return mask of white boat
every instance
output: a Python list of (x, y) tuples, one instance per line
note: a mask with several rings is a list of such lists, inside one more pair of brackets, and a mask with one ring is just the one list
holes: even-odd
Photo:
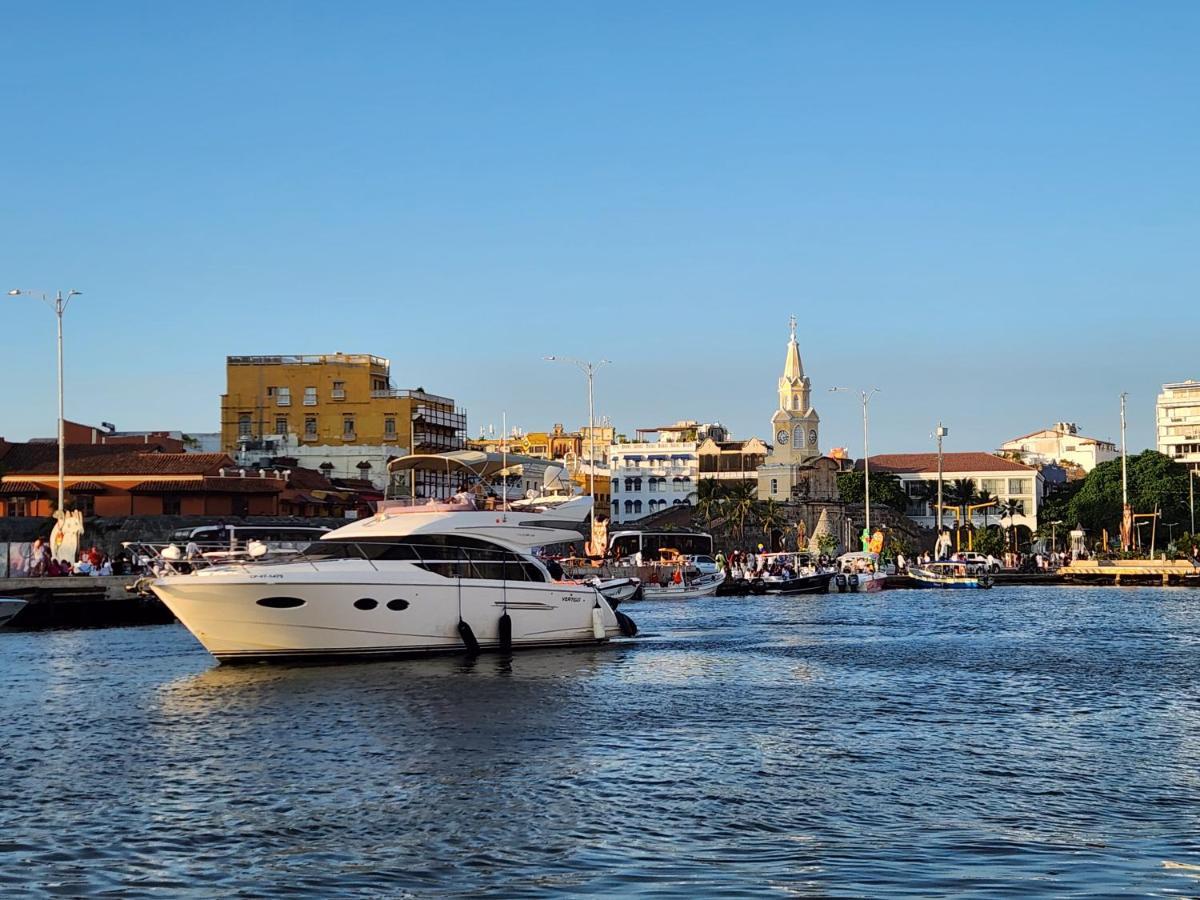
[(594, 586), (578, 581), (554, 578), (533, 548), (581, 539), (580, 527), (593, 507), (589, 496), (549, 496), (497, 509), (478, 509), (464, 490), (504, 470), (511, 459), (470, 450), (444, 454), (407, 456), (393, 461), (388, 468), (412, 485), (420, 475), (445, 475), (442, 491), (461, 489), (455, 500), (405, 498), (381, 503), (376, 514), (328, 533), (297, 556), (212, 565), (184, 574), (167, 573), (153, 581), (152, 590), (209, 651), (221, 661), (309, 657), (400, 655), (458, 651), (501, 650), (602, 643), (637, 629)]
[(588, 580), (610, 603), (615, 608), (621, 603), (633, 599), (643, 584), (639, 578), (631, 577), (603, 578), (594, 577)]
[(837, 559), (836, 572), (829, 589), (838, 593), (855, 592), (872, 592), (884, 589), (887, 576), (880, 568), (877, 555), (869, 552), (855, 552), (844, 554)]
[(665, 599), (684, 600), (710, 596), (715, 594), (725, 579), (724, 572), (711, 575), (704, 575), (691, 580), (685, 579), (678, 583), (671, 581), (664, 585), (658, 583), (646, 582), (642, 585), (643, 594), (646, 599)]
[(23, 600), (15, 598), (0, 598), (0, 628), (8, 625), (24, 608), (28, 603)]

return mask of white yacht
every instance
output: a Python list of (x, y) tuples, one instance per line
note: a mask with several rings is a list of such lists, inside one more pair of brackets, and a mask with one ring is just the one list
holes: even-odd
[(517, 649), (599, 643), (637, 630), (592, 584), (555, 577), (534, 552), (537, 547), (582, 539), (579, 528), (593, 508), (589, 496), (548, 496), (495, 507), (469, 490), (509, 467), (510, 460), (477, 451), (457, 451), (448, 454), (405, 456), (390, 463), (410, 497), (382, 502), (374, 515), (328, 533), (299, 555), (215, 565), (184, 573), (167, 572), (153, 581), (152, 590), (218, 660), (421, 654), (439, 652)]

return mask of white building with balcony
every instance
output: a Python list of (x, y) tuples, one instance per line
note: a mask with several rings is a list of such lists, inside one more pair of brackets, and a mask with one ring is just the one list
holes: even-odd
[(1020, 457), (1021, 461), (1029, 465), (1064, 463), (1078, 467), (1085, 472), (1091, 472), (1098, 464), (1118, 458), (1119, 452), (1113, 442), (1081, 435), (1076, 424), (1067, 422), (1059, 422), (1052, 427), (1016, 438), (1002, 444), (998, 450), (1002, 453), (1011, 453)]
[[(942, 455), (943, 506), (942, 527), (953, 528), (958, 522), (957, 514), (950, 509), (949, 491), (953, 482), (963, 479), (972, 481), (977, 492), (986, 492), (998, 501), (997, 506), (973, 511), (970, 518), (976, 527), (992, 524), (1024, 526), (1034, 532), (1038, 526), (1038, 509), (1044, 493), (1044, 478), (1036, 468), (985, 452), (953, 452)], [(938, 462), (936, 453), (897, 453), (870, 456), (871, 475), (887, 472), (897, 475), (909, 498), (907, 516), (923, 527), (936, 528), (936, 490)], [(1019, 501), (1021, 513), (1001, 523), (996, 510), (1009, 499)], [(861, 471), (863, 467), (860, 459), (854, 467)]]
[(628, 523), (672, 506), (695, 505), (698, 499), (699, 458), (697, 450), (711, 432), (724, 439), (726, 431), (720, 426), (703, 426), (694, 421), (679, 421), (675, 425), (636, 430), (637, 441), (612, 445), (609, 450), (612, 522), (618, 524)]
[(1156, 403), (1156, 445), (1159, 452), (1194, 470), (1200, 470), (1200, 381), (1190, 380), (1164, 384)]

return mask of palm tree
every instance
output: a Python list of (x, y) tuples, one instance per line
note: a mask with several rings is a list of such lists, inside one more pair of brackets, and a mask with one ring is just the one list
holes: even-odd
[[(996, 499), (988, 489), (980, 490), (977, 496), (977, 503), (981, 505), (990, 503)], [(985, 505), (982, 508), (984, 519), (984, 527), (987, 528), (989, 523), (988, 519), (990, 507)]]
[(757, 522), (761, 525), (763, 533), (769, 539), (773, 531), (786, 531), (788, 524), (785, 511), (781, 503), (773, 499), (756, 503), (755, 515)]
[(753, 518), (757, 504), (756, 489), (754, 485), (746, 481), (737, 481), (728, 485), (725, 490), (726, 497), (721, 501), (721, 516), (727, 520), (735, 523), (735, 531), (739, 540), (743, 539), (747, 521)]
[(1013, 551), (1016, 552), (1016, 538), (1015, 529), (1013, 523), (1015, 516), (1023, 514), (1024, 506), (1022, 500), (1010, 499), (1000, 501), (998, 514), (1002, 522), (1005, 518), (1009, 519), (1009, 529), (1012, 533), (1013, 543)]
[(947, 503), (961, 511), (956, 526), (956, 531), (960, 528), (968, 525), (967, 516), (968, 508), (978, 496), (975, 483), (971, 478), (962, 478), (952, 481), (944, 491), (944, 495)]

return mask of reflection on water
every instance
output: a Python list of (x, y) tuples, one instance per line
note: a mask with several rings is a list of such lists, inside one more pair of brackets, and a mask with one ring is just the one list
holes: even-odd
[(72, 896), (108, 891), (122, 896), (290, 893), (311, 896), (519, 896), (594, 893), (693, 896), (765, 892), (855, 895), (1144, 892), (1193, 893), (1198, 865), (1200, 593), (1182, 590), (998, 589), (979, 596), (919, 591), (844, 596), (638, 604), (634, 612), (645, 637), (602, 649), (327, 666), (216, 666), (181, 627), (0, 635), (0, 891)]

